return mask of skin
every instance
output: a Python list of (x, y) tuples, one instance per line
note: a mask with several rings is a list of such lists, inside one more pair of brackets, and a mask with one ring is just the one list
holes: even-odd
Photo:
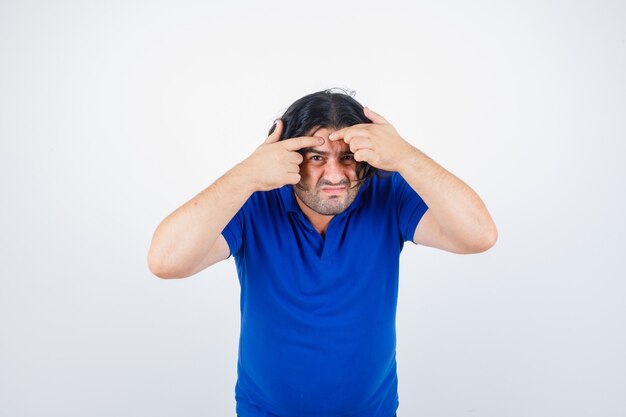
[[(274, 189), (289, 184), (294, 185), (296, 200), (303, 212), (322, 236), (332, 218), (351, 204), (358, 190), (345, 189), (333, 194), (324, 192), (323, 188), (330, 185), (344, 186), (355, 181), (356, 164), (341, 158), (349, 151), (353, 153), (355, 162), (365, 161), (375, 167), (388, 171), (397, 171), (422, 198), (429, 207), (414, 232), (413, 241), (422, 245), (462, 254), (483, 252), (493, 246), (497, 239), (497, 229), (480, 197), (466, 184), (402, 138), (395, 129), (385, 118), (366, 107), (363, 114), (374, 123), (359, 124), (334, 131), (320, 129), (308, 133), (316, 136), (306, 136), (279, 141), (283, 128), (282, 120), (277, 120), (275, 130), (253, 153), (164, 219), (154, 233), (148, 256), (148, 267), (159, 278), (182, 278), (191, 276), (229, 256), (229, 247), (220, 232), (254, 192)], [(299, 151), (310, 147), (314, 152), (305, 152), (306, 160)], [(314, 151), (328, 152), (319, 158)]]
[(327, 226), (333, 216), (342, 212), (353, 202), (360, 188), (360, 184), (357, 180), (356, 170), (357, 164), (348, 144), (339, 141), (335, 142), (328, 140), (328, 136), (335, 130), (315, 127), (308, 132), (308, 136), (314, 136), (324, 139), (323, 144), (302, 149), (303, 160), (300, 166), (301, 181), (293, 187), (297, 202), (305, 215), (323, 236)]
[(298, 151), (304, 148), (320, 145), (323, 139), (316, 137), (305, 137), (291, 138), (278, 142), (284, 126), (279, 119), (274, 131), (255, 150), (252, 154), (229, 170), (214, 182), (165, 218), (154, 232), (147, 259), (149, 269), (158, 277), (165, 279), (176, 279), (189, 277), (222, 260), (227, 259), (230, 253), (228, 245), (221, 232), (228, 223), (254, 192), (274, 189), (289, 184), (297, 184), (301, 181), (300, 166), (304, 158)]
[(415, 243), (463, 254), (483, 252), (492, 247), (497, 239), (497, 229), (484, 203), (475, 191), (462, 181), (401, 137), (396, 130), (384, 117), (365, 107), (364, 114), (374, 123), (368, 124), (359, 124), (341, 129), (329, 135), (329, 140), (347, 143), (354, 156), (356, 161), (365, 161), (375, 167), (388, 171), (397, 171), (422, 198), (429, 207), (416, 228), (413, 239)]

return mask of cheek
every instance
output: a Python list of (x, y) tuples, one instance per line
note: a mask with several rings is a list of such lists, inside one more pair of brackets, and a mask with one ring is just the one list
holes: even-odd
[(356, 185), (358, 182), (358, 177), (356, 171), (356, 166), (349, 171), (349, 176), (348, 176), (352, 184), (352, 185)]
[(300, 167), (300, 175), (304, 177), (311, 178), (313, 178), (320, 175), (321, 170), (317, 167), (311, 164), (301, 164)]
[(316, 171), (313, 167), (301, 165), (300, 169), (301, 181), (302, 182), (308, 183), (312, 183), (312, 185), (315, 185), (316, 181), (316, 175), (317, 177)]

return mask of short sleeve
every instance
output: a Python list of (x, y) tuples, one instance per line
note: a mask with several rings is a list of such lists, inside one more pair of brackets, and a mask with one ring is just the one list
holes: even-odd
[(392, 182), (395, 193), (398, 219), (399, 226), (403, 237), (403, 241), (413, 241), (414, 233), (417, 226), (420, 220), (429, 207), (426, 204), (422, 199), (417, 192), (415, 192), (399, 173), (395, 172), (392, 176)]
[(236, 256), (240, 252), (242, 245), (244, 229), (244, 210), (247, 203), (241, 208), (240, 208), (233, 218), (229, 222), (225, 227), (222, 232), (222, 234), (227, 242), (230, 250), (230, 256)]

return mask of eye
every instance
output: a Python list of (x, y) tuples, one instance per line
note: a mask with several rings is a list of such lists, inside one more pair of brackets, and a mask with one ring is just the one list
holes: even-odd
[(312, 160), (317, 161), (321, 161), (322, 159), (323, 158), (319, 155), (313, 155), (311, 158)]
[(346, 154), (348, 155), (344, 155), (343, 158), (345, 160), (352, 160), (354, 159), (354, 155), (352, 154)]

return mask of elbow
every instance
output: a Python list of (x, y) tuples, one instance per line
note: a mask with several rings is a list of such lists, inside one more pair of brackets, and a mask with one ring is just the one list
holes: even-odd
[(172, 278), (165, 270), (158, 267), (154, 265), (149, 263), (148, 268), (152, 274), (158, 278), (163, 279), (168, 279)]
[(160, 261), (160, 257), (156, 253), (154, 248), (154, 244), (151, 244), (150, 248), (148, 252), (147, 261), (147, 265), (150, 272), (157, 277), (162, 279), (166, 279), (167, 275), (164, 270)]
[(155, 261), (153, 259), (149, 254), (148, 259), (148, 263), (147, 261), (148, 268), (153, 275), (159, 278), (163, 279), (167, 279), (171, 278), (171, 277), (163, 267)]
[(496, 244), (498, 237), (498, 232), (496, 227), (493, 221), (491, 224), (484, 232), (476, 242), (472, 246), (472, 251), (468, 253), (481, 253), (486, 251), (492, 248)]
[(156, 236), (156, 232), (155, 232), (147, 254), (147, 266), (150, 272), (155, 276), (161, 279), (175, 279), (186, 278), (192, 274), (185, 273), (189, 271), (182, 271), (179, 265), (172, 261), (171, 256), (167, 248), (163, 246)]
[(492, 225), (484, 230), (480, 233), (476, 235), (473, 239), (467, 241), (460, 247), (454, 252), (461, 254), (475, 254), (482, 253), (488, 250), (494, 246), (498, 238), (498, 233), (494, 223)]
[(154, 266), (150, 264), (148, 266), (151, 273), (157, 277), (161, 279), (179, 279), (186, 278), (189, 276), (184, 274), (176, 273), (167, 269)]
[(172, 268), (168, 268), (162, 261), (160, 257), (157, 257), (151, 250), (148, 255), (147, 262), (148, 268), (152, 274), (161, 279), (176, 279), (185, 278), (185, 275), (173, 270)]

